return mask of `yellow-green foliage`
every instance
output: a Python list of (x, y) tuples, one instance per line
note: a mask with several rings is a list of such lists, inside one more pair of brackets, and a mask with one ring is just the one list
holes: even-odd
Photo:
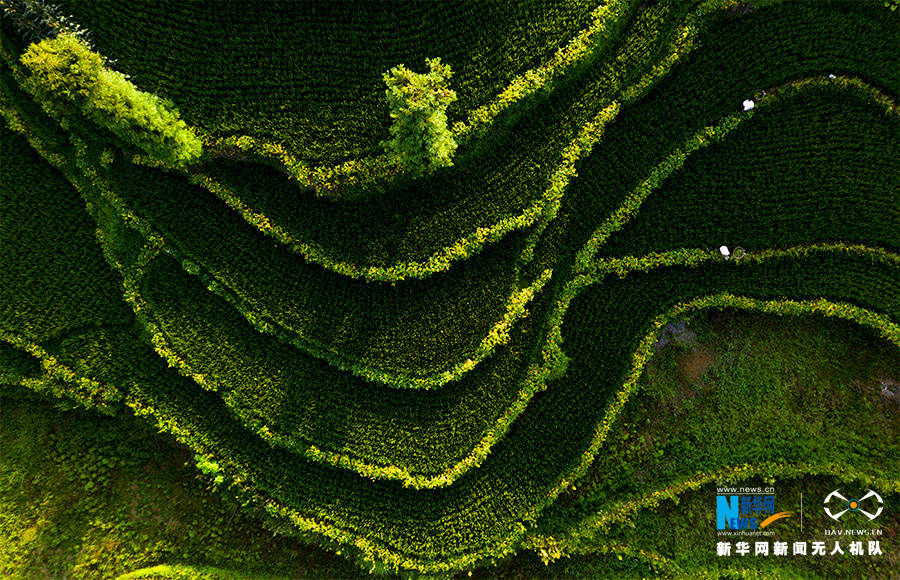
[[(867, 153), (888, 144), (895, 128), (878, 107), (861, 107), (848, 124), (833, 120), (859, 98), (834, 78), (781, 101), (754, 93), (826, 70), (850, 71), (896, 93), (896, 74), (879, 64), (891, 48), (870, 48), (882, 35), (867, 32), (857, 64), (844, 60), (846, 33), (869, 30), (885, 15), (854, 7), (840, 20), (811, 0), (790, 2), (744, 19), (733, 0), (709, 0), (701, 6), (730, 11), (701, 19), (695, 1), (665, 0), (642, 7), (625, 0), (609, 6), (628, 10), (629, 29), (557, 83), (537, 79), (522, 91), (548, 90), (502, 117), (502, 125), (457, 161), (458, 168), (416, 183), (401, 180), (381, 196), (342, 204), (313, 198), (241, 148), (241, 136), (209, 159), (195, 186), (163, 159), (111, 154), (127, 134), (135, 153), (151, 152), (162, 134), (144, 130), (175, 118), (146, 108), (164, 101), (144, 96), (84, 45), (71, 38), (31, 46), (21, 64), (0, 52), (0, 110), (38, 152), (76, 187), (92, 220), (78, 229), (96, 233), (110, 268), (87, 278), (91, 290), (110, 280), (130, 311), (98, 330), (89, 328), (90, 303), (66, 305), (66, 321), (84, 321), (28, 338), (30, 366), (72, 386), (59, 392), (119, 403), (191, 448), (200, 470), (272, 517), (274, 530), (309, 536), (383, 570), (447, 574), (503, 558), (540, 533), (548, 511), (557, 508), (614, 444), (664, 323), (692, 309), (718, 307), (754, 309), (782, 314), (815, 313), (863, 322), (897, 343), (896, 235), (866, 226), (890, 219), (890, 187), (865, 188), (851, 174), (841, 198), (864, 197), (873, 209), (831, 228), (834, 215), (805, 202), (818, 193), (819, 178), (770, 192), (782, 206), (770, 214), (748, 205), (740, 217), (780, 226), (783, 214), (811, 226), (788, 245), (761, 228), (738, 236), (747, 257), (725, 261), (691, 229), (681, 227), (676, 244), (610, 253), (666, 195), (667, 187), (705, 155), (759, 127), (764, 137), (753, 144), (769, 182), (780, 183), (791, 169), (766, 124), (782, 124), (810, 143), (836, 142), (805, 167), (857, 167), (844, 152), (860, 149), (857, 134), (844, 129), (863, 123)], [(6, 219), (0, 232), (26, 241), (17, 261), (50, 268), (70, 245), (97, 250), (94, 240), (42, 239), (42, 227), (13, 229)], [(675, 230), (692, 214), (712, 232), (729, 224), (719, 213), (697, 210), (707, 190), (676, 196), (672, 211), (649, 223), (648, 232)], [(37, 267), (17, 277), (36, 289), (12, 294), (8, 332), (37, 327), (33, 295), (57, 289)], [(59, 201), (66, 188), (44, 188), (41, 207), (50, 216), (75, 214)], [(767, 52), (754, 61), (721, 67), (750, 39)], [(3, 187), (25, 218), (34, 204), (23, 187)], [(309, 171), (300, 183), (348, 185), (349, 177)], [(384, 156), (361, 167), (375, 175), (401, 166)], [(776, 60), (813, 44), (820, 61)], [(730, 178), (714, 188), (727, 200), (743, 201)], [(299, 164), (324, 162), (285, 147), (270, 152), (294, 156)], [(450, 94), (429, 97), (423, 80), (425, 108), (442, 106)], [(760, 104), (753, 112), (737, 112), (741, 100), (753, 96)], [(399, 56), (367, 69), (377, 74), (401, 60)], [(19, 283), (1, 268), (0, 289)], [(442, 389), (413, 391), (413, 378)], [(75, 271), (65, 294), (86, 276)], [(551, 544), (546, 555), (572, 552)], [(387, 111), (376, 117), (387, 134)]]
[(437, 59), (426, 59), (431, 72), (424, 74), (414, 73), (401, 64), (384, 73), (383, 78), (387, 86), (386, 97), (391, 110), (390, 115), (394, 120), (391, 130), (392, 139), (383, 143), (389, 155), (396, 156), (405, 167), (415, 173), (452, 165), (452, 157), (457, 145), (447, 126), (446, 107), (457, 99), (456, 93), (448, 88), (448, 82), (452, 75), (450, 67)]
[(23, 85), (35, 98), (47, 112), (63, 122), (71, 115), (79, 112), (92, 121), (108, 129), (126, 142), (163, 161), (179, 165), (195, 162), (202, 153), (201, 141), (179, 116), (172, 103), (152, 94), (140, 91), (121, 73), (106, 67), (102, 56), (94, 52), (79, 38), (71, 34), (61, 34), (55, 38), (30, 45), (20, 59), (30, 72)]

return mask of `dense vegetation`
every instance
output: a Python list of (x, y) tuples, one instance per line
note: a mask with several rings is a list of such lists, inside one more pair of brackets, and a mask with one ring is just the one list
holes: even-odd
[(89, 45), (73, 34), (65, 33), (29, 46), (21, 60), (30, 72), (22, 86), (33, 95), (47, 113), (57, 118), (64, 127), (69, 127), (68, 117), (79, 112), (99, 125), (108, 129), (121, 139), (164, 161), (178, 165), (194, 162), (199, 159), (202, 148), (200, 141), (179, 117), (171, 105), (155, 95), (140, 91), (120, 73), (107, 67), (102, 57), (90, 49)]
[[(677, 558), (647, 530), (615, 527), (642, 509), (641, 526), (669, 514), (661, 501), (719, 481), (779, 478), (823, 490), (836, 481), (865, 482), (897, 505), (896, 408), (848, 392), (852, 374), (804, 372), (815, 392), (793, 392), (785, 358), (749, 363), (727, 348), (709, 373), (717, 387), (701, 396), (677, 391), (652, 371), (654, 345), (667, 323), (722, 308), (788, 315), (794, 324), (843, 329), (790, 347), (814, 361), (842, 341), (858, 340), (883, 366), (857, 368), (861, 380), (896, 380), (900, 329), (900, 174), (897, 170), (900, 15), (868, 0), (697, 1), (511, 2), (484, 9), (368, 2), (364, 9), (317, 3), (261, 3), (258, 10), (227, 1), (213, 14), (171, 2), (70, 1), (57, 9), (90, 30), (91, 43), (64, 31), (35, 43), (19, 18), (0, 20), (0, 209), (0, 392), (13, 411), (0, 413), (15, 453), (0, 468), (4, 496), (1, 531), (35, 538), (41, 530), (17, 504), (30, 501), (23, 465), (57, 418), (36, 397), (109, 415), (114, 434), (156, 428), (185, 448), (217, 495), (210, 512), (194, 509), (199, 526), (221, 524), (222, 501), (280, 534), (325, 547), (375, 571), (451, 574), (484, 567), (526, 548), (547, 561), (580, 554), (582, 574), (717, 576), (720, 564), (694, 548)], [(203, 550), (191, 535), (152, 537), (121, 518), (122, 505), (83, 507), (103, 514), (122, 562), (80, 554), (73, 544), (102, 545), (88, 533), (59, 539), (76, 561), (55, 560), (47, 571), (107, 575), (154, 564), (185, 565), (145, 573), (200, 578), (226, 574), (215, 567), (295, 574), (292, 544), (272, 541), (238, 559), (233, 535)], [(102, 419), (91, 413), (71, 435), (87, 452), (56, 443), (57, 461), (76, 471), (78, 453), (92, 470), (82, 490), (109, 489), (153, 454), (127, 436), (81, 437)], [(35, 569), (24, 542), (0, 544), (0, 570), (26, 574)], [(880, 576), (878, 564), (863, 560), (811, 572)], [(716, 249), (723, 244), (743, 247), (745, 257), (725, 261)], [(29, 440), (21, 421), (28, 408), (40, 427)], [(807, 403), (809, 398), (854, 401), (842, 407)], [(817, 427), (811, 435), (790, 422), (798, 415)], [(291, 564), (262, 566), (264, 550)], [(646, 415), (653, 404), (665, 407), (664, 420)], [(431, 74), (412, 72), (428, 56)], [(772, 575), (791, 567), (772, 561)]]

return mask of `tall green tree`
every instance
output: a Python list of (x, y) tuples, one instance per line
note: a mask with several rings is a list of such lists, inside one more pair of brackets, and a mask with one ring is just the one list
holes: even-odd
[(393, 123), (390, 129), (391, 139), (382, 143), (387, 153), (396, 157), (411, 173), (420, 174), (439, 168), (452, 165), (452, 158), (457, 146), (452, 134), (447, 125), (446, 108), (457, 99), (455, 92), (449, 88), (448, 82), (452, 75), (450, 67), (436, 58), (425, 60), (431, 71), (425, 74), (412, 72), (403, 65), (397, 66), (384, 73), (383, 78), (387, 86), (386, 95)]

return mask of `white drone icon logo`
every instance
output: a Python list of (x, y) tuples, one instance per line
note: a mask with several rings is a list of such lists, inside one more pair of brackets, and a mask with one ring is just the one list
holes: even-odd
[[(871, 521), (878, 517), (883, 509), (883, 501), (881, 496), (876, 492), (870, 489), (866, 495), (858, 499), (848, 499), (839, 493), (839, 490), (832, 491), (824, 500), (825, 505), (824, 510), (828, 516), (837, 521), (843, 514), (849, 511), (854, 512), (859, 512), (866, 516)], [(877, 511), (873, 514), (861, 509), (860, 504), (869, 497), (874, 497), (877, 501), (879, 505)], [(837, 513), (832, 513), (827, 504), (835, 497), (845, 502), (847, 508)]]

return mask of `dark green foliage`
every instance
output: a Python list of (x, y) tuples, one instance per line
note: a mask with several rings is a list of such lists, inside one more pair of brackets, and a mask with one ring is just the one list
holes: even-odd
[(103, 58), (74, 34), (65, 33), (29, 46), (21, 60), (30, 72), (23, 86), (40, 102), (47, 112), (63, 120), (77, 111), (92, 121), (109, 130), (126, 142), (161, 160), (177, 165), (195, 162), (201, 154), (203, 144), (190, 128), (180, 118), (172, 103), (149, 93), (139, 91), (123, 74), (105, 67)]
[[(545, 503), (563, 474), (578, 460), (609, 400), (620, 385), (636, 340), (646, 330), (649, 319), (676, 301), (724, 289), (765, 298), (782, 296), (821, 296), (860, 303), (896, 316), (900, 311), (894, 269), (850, 256), (831, 256), (812, 259), (790, 259), (753, 267), (730, 268), (728, 264), (716, 264), (703, 269), (703, 275), (678, 267), (597, 286), (574, 303), (564, 326), (567, 353), (574, 359), (565, 378), (532, 402), (509, 434), (497, 444), (483, 465), (445, 489), (414, 492), (386, 482), (374, 482), (349, 474), (348, 470), (323, 468), (263, 445), (231, 418), (216, 395), (187, 384), (141, 383), (136, 394), (145, 406), (153, 407), (162, 422), (177, 421), (193, 444), (214, 455), (218, 461), (293, 509), (339, 522), (340, 527), (382, 541), (390, 540), (407, 557), (416, 556), (421, 567), (444, 566), (461, 553), (486, 555), (501, 551), (520, 521)], [(602, 338), (608, 328), (616, 328), (622, 341), (607, 341)], [(438, 513), (453, 512), (453, 518), (438, 519)]]
[(741, 125), (722, 142), (692, 154), (683, 167), (649, 195), (637, 217), (621, 231), (614, 234), (600, 250), (602, 256), (640, 255), (682, 248), (717, 248), (723, 244), (748, 250), (793, 246), (803, 243), (851, 240), (873, 246), (900, 248), (900, 172), (893, 170), (900, 145), (900, 114), (886, 115), (882, 105), (864, 100), (833, 84), (805, 90), (802, 97), (778, 101), (773, 107)]
[[(698, 48), (674, 68), (647, 97), (624, 109), (614, 123), (610, 124), (591, 157), (581, 165), (580, 174), (563, 201), (562, 214), (578, 217), (565, 232), (558, 233), (554, 243), (573, 253), (582, 246), (592, 230), (661, 161), (700, 128), (717, 124), (724, 115), (741, 111), (741, 102), (762, 90), (771, 89), (794, 79), (848, 70), (895, 95), (900, 91), (900, 56), (894, 48), (900, 40), (900, 25), (875, 4), (806, 2), (801, 0), (766, 6), (740, 18), (725, 16), (705, 30)], [(753, 220), (752, 215), (742, 215), (740, 221)], [(816, 138), (830, 140), (823, 133)], [(652, 193), (647, 206), (653, 206)], [(696, 218), (716, 217), (698, 214)], [(889, 150), (883, 152), (887, 163)], [(754, 151), (741, 153), (750, 157)]]
[(7, 343), (0, 343), (0, 383), (11, 384), (17, 384), (22, 378), (39, 376), (41, 373), (40, 361), (31, 355), (20, 350)]
[(131, 416), (105, 417), (90, 413), (59, 412), (42, 400), (28, 401), (26, 389), (1, 386), (0, 394), (0, 450), (0, 535), (5, 539), (0, 548), (0, 575), (10, 578), (70, 577), (89, 578), (111, 578), (146, 566), (175, 561), (240, 569), (240, 578), (269, 579), (263, 572), (275, 574), (277, 578), (346, 578), (365, 575), (353, 565), (325, 552), (273, 534), (260, 521), (240, 512), (228, 494), (214, 493), (190, 461), (190, 452)]
[(324, 452), (338, 453), (351, 460), (379, 467), (393, 466), (414, 475), (435, 477), (464, 460), (514, 402), (534, 345), (540, 338), (535, 327), (546, 301), (534, 307), (535, 315), (517, 324), (509, 343), (460, 379), (435, 391), (412, 393), (357, 379), (267, 336), (255, 334), (248, 324), (222, 300), (210, 295), (172, 260), (162, 256), (149, 266), (144, 286), (149, 313), (175, 349), (195, 372), (200, 372), (236, 412), (257, 430), (264, 425), (286, 447), (302, 454), (312, 445)]
[[(875, 3), (800, 1), (722, 12), (697, 20), (696, 46), (669, 70), (659, 64), (695, 2), (662, 0), (640, 10), (597, 62), (579, 68), (520, 116), (513, 114), (445, 171), (392, 185), (391, 195), (344, 204), (301, 196), (281, 175), (237, 159), (220, 158), (207, 169), (254, 209), (330, 256), (366, 267), (427, 258), (472, 233), (497, 226), (501, 234), (432, 275), (373, 282), (306, 261), (297, 250), (270, 238), (217, 196), (173, 172), (141, 166), (111, 149), (111, 135), (72, 123), (62, 132), (23, 98), (8, 72), (0, 73), (0, 106), (14, 127), (79, 190), (53, 197), (50, 171), (17, 136), (3, 142), (16, 162), (0, 188), (14, 218), (0, 222), (4, 269), (2, 329), (39, 343), (28, 347), (62, 384), (34, 389), (83, 402), (119, 402), (189, 446), (212, 481), (273, 517), (277, 530), (324, 542), (380, 569), (446, 573), (494, 561), (517, 550), (544, 512), (584, 474), (597, 452), (613, 457), (619, 413), (634, 406), (629, 390), (655, 322), (679, 303), (726, 292), (767, 301), (830, 299), (833, 308), (896, 338), (900, 306), (896, 253), (896, 117), (875, 90), (897, 93), (896, 19)], [(743, 98), (832, 70), (870, 83), (814, 82), (758, 109), (718, 142), (680, 159), (675, 153), (705, 128), (737, 113)], [(748, 250), (747, 259), (660, 265), (601, 275), (611, 256), (695, 247), (714, 249), (727, 233)], [(685, 164), (654, 191), (600, 250), (600, 262), (576, 254), (637, 185), (675, 158)], [(740, 453), (752, 459), (795, 464), (813, 450), (786, 427), (783, 436), (747, 433)], [(660, 473), (676, 477), (679, 455), (691, 469), (712, 469), (735, 458), (721, 452), (724, 424), (708, 428), (717, 454), (673, 437), (669, 456), (660, 455)], [(582, 128), (652, 70), (667, 71), (645, 96), (625, 100), (589, 156), (574, 166), (571, 147), (594, 145)], [(510, 335), (477, 362), (479, 349), (510, 301), (552, 268), (552, 276), (511, 324)], [(744, 413), (759, 397), (753, 376), (723, 369), (722, 399)], [(34, 379), (34, 362), (4, 350), (0, 363), (12, 379)], [(763, 255), (763, 248), (837, 241), (882, 246), (881, 250), (838, 245)], [(832, 434), (863, 439), (877, 418), (864, 414), (851, 428), (828, 427)], [(241, 80), (217, 106), (225, 109), (233, 93), (250, 100), (246, 109), (267, 110)], [(147, 16), (167, 9), (139, 4), (134, 13), (149, 27), (178, 28)], [(457, 367), (460, 371), (430, 391), (395, 388), (438, 377)], [(170, 7), (172, 22), (194, 22), (206, 13)], [(48, 241), (36, 208), (67, 234)], [(568, 160), (572, 186), (562, 192), (555, 177)], [(95, 258), (76, 263), (56, 259), (87, 249)], [(333, 75), (336, 68), (327, 55), (308, 60)], [(617, 493), (648, 492), (627, 487), (645, 480), (624, 477)], [(561, 206), (543, 205), (548, 191), (563, 193)], [(829, 170), (829, 186), (817, 189), (814, 173)], [(64, 86), (71, 75), (47, 75), (48, 86)], [(190, 96), (182, 67), (171, 81)], [(66, 72), (58, 62), (32, 60), (31, 65)], [(82, 6), (99, 24), (114, 15)], [(328, 9), (322, 21), (353, 28)], [(5, 66), (23, 70), (3, 43)], [(109, 266), (97, 263), (95, 229)], [(238, 70), (251, 59), (242, 52), (229, 60)], [(436, 51), (459, 72), (454, 51)], [(276, 96), (292, 83), (272, 77)], [(692, 229), (669, 233), (670, 218)], [(230, 25), (205, 25), (220, 38)], [(830, 458), (856, 457), (847, 445)], [(630, 572), (647, 573), (646, 560), (639, 559)], [(222, 21), (233, 22), (233, 7), (224, 5)], [(828, 406), (802, 409), (811, 420)], [(876, 475), (888, 473), (869, 460), (866, 468)], [(201, 117), (200, 98), (185, 98)], [(42, 100), (58, 98), (60, 91), (47, 89)], [(514, 221), (530, 208), (533, 221)], [(853, 210), (855, 220), (835, 219)], [(809, 203), (824, 191), (830, 199)]]
[(178, 103), (187, 121), (215, 135), (245, 134), (287, 144), (300, 159), (321, 163), (334, 163), (378, 153), (391, 121), (384, 97), (383, 72), (400, 63), (421, 63), (427, 55), (437, 55), (454, 70), (459, 101), (451, 110), (451, 124), (495, 97), (515, 76), (544, 61), (584, 27), (597, 3), (593, 0), (521, 0), (488, 4), (404, 3), (382, 0), (360, 3), (256, 1), (250, 14), (243, 0), (218, 1), (214, 10), (177, 2), (101, 0), (65, 0), (64, 7), (91, 32), (100, 53), (117, 57), (122, 71), (130, 74), (141, 89), (163, 95)]
[[(619, 418), (605, 449), (577, 488), (544, 513), (539, 524), (541, 533), (589, 550), (590, 543), (622, 545), (669, 559), (668, 566), (659, 561), (660, 573), (681, 565), (683, 574), (712, 565), (740, 564), (740, 560), (715, 562), (711, 533), (715, 511), (713, 483), (679, 495), (677, 500), (634, 513), (628, 522), (577, 532), (579, 525), (590, 518), (616, 511), (618, 506), (665, 489), (697, 473), (713, 473), (722, 466), (755, 465), (775, 457), (785, 465), (814, 463), (835, 466), (890, 482), (896, 473), (897, 417), (894, 402), (881, 394), (879, 381), (898, 372), (897, 348), (855, 324), (815, 317), (784, 318), (727, 310), (692, 313), (686, 324), (696, 335), (682, 344), (674, 341), (659, 349), (642, 377), (632, 403)], [(822, 510), (805, 508), (805, 533), (799, 530), (799, 492), (818, 499), (837, 487), (858, 487), (863, 482), (806, 476), (799, 480), (775, 477), (779, 509), (795, 511), (794, 517), (779, 523), (777, 540), (808, 540), (808, 530), (829, 526)], [(854, 561), (843, 560), (796, 562), (789, 567), (802, 578), (815, 572), (825, 577), (878, 576), (877, 570), (887, 563), (877, 557)], [(895, 493), (879, 488), (889, 506), (898, 501)], [(882, 537), (882, 548), (892, 550), (895, 540)], [(762, 477), (744, 483), (765, 486), (765, 471)], [(771, 559), (754, 561), (754, 567), (776, 563)], [(863, 566), (867, 573), (849, 571), (854, 566)], [(882, 520), (875, 526), (891, 526), (890, 520)], [(659, 534), (662, 525), (669, 533)]]
[(28, 340), (42, 341), (73, 329), (91, 325), (130, 320), (129, 308), (122, 303), (120, 283), (104, 261), (93, 232), (95, 227), (77, 194), (58, 172), (44, 163), (23, 138), (2, 127), (0, 134), (0, 230), (0, 331), (12, 333)]
[(384, 73), (383, 78), (387, 86), (385, 93), (391, 116), (394, 120), (390, 129), (391, 139), (382, 143), (389, 155), (398, 158), (401, 164), (414, 174), (419, 174), (438, 168), (452, 165), (452, 158), (457, 146), (453, 136), (447, 126), (446, 108), (457, 99), (455, 92), (449, 89), (449, 81), (453, 74), (449, 66), (441, 63), (439, 58), (425, 60), (431, 71), (424, 74), (412, 72), (403, 65), (399, 65)]
[(410, 280), (395, 284), (350, 279), (305, 261), (251, 227), (213, 195), (175, 175), (131, 165), (110, 167), (109, 175), (113, 188), (136, 214), (144, 218), (166, 239), (170, 250), (209, 286), (215, 284), (216, 291), (253, 320), (257, 327), (266, 325), (305, 352), (311, 352), (343, 367), (397, 375), (395, 382), (402, 383), (402, 377), (423, 379), (452, 369), (474, 354), (482, 340), (503, 317), (507, 302), (519, 282), (516, 267), (525, 233), (514, 233), (453, 269), (424, 280)]
[(89, 44), (87, 32), (71, 19), (63, 14), (58, 6), (45, 0), (0, 0), (0, 15), (12, 22), (19, 34), (26, 44), (39, 42), (44, 39), (53, 38), (64, 32), (75, 34)]
[(899, 417), (892, 409), (893, 402), (881, 394), (879, 381), (900, 371), (896, 345), (885, 342), (870, 330), (846, 321), (807, 317), (786, 318), (728, 310), (692, 313), (686, 325), (697, 335), (683, 344), (673, 341), (658, 348), (653, 367), (646, 370), (632, 403), (617, 420), (620, 428), (612, 431), (605, 453), (599, 457), (576, 491), (544, 515), (545, 533), (562, 530), (601, 508), (608, 498), (639, 497), (697, 473), (709, 473), (731, 465), (772, 461), (801, 464), (814, 457), (817, 464), (845, 464), (874, 477), (890, 479), (897, 469), (895, 453)]
[[(241, 200), (303, 242), (320, 249), (335, 260), (368, 266), (387, 267), (401, 261), (422, 261), (480, 230), (520, 216), (530, 208), (535, 213), (545, 205), (544, 198), (563, 153), (583, 125), (596, 115), (619, 91), (622, 82), (637, 80), (645, 69), (664, 52), (665, 44), (693, 3), (670, 0), (641, 13), (611, 50), (614, 63), (575, 77), (553, 92), (548, 102), (513, 126), (490, 135), (479, 150), (455, 156), (453, 170), (395, 185), (374, 199), (340, 203), (297, 192), (297, 187), (272, 167), (247, 163), (219, 163), (207, 168), (212, 176), (234, 189)], [(462, 82), (465, 73), (453, 63), (456, 78)]]

